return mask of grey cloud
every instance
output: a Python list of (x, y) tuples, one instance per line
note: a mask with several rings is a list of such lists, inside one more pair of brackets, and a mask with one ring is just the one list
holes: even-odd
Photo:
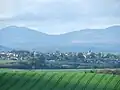
[[(86, 0), (69, 0), (71, 1), (66, 0), (62, 1), (64, 0), (59, 1), (61, 0), (56, 1), (54, 0), (47, 0), (44, 2), (36, 3), (33, 8), (33, 11), (29, 12), (27, 12), (27, 11), (17, 15), (9, 20), (13, 20), (11, 19), (16, 20), (26, 20), (30, 21), (29, 20), (33, 21), (34, 20), (44, 21), (49, 20), (59, 20), (68, 21), (66, 20), (70, 21), (77, 20), (83, 18), (94, 18), (99, 17), (97, 18), (102, 17), (120, 17), (120, 9), (119, 11), (120, 6), (120, 2), (119, 2), (116, 0)], [(32, 0), (27, 0), (30, 1)]]
[(99, 26), (100, 27), (105, 25), (120, 24), (120, 9), (119, 11), (120, 5), (120, 0), (17, 0), (20, 2), (18, 3), (17, 1), (16, 8), (14, 15), (12, 17), (4, 18), (0, 18), (0, 22), (9, 23), (13, 23), (19, 25), (17, 24), (22, 24), (29, 27), (36, 27), (39, 29), (48, 30), (48, 32), (55, 32), (56, 29), (60, 31), (59, 32), (63, 31), (67, 31), (75, 29), (86, 28)]

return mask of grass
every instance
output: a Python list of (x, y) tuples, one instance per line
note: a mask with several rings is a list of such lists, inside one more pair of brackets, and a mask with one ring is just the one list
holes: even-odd
[(101, 74), (89, 73), (79, 72), (59, 71), (43, 71), (45, 70), (40, 71), (36, 71), (20, 70), (12, 71), (14, 70), (1, 69), (0, 76), (0, 90), (120, 90), (120, 76), (116, 75), (108, 74)]
[(14, 60), (0, 60), (0, 64), (7, 64), (13, 62), (17, 62)]

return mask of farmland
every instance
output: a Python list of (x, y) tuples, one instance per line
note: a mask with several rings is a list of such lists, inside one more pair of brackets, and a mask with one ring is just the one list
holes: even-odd
[(0, 65), (5, 64), (13, 63), (17, 61), (13, 60), (0, 60)]
[(41, 71), (31, 70), (32, 71), (26, 70), (19, 70), (1, 69), (0, 76), (0, 90), (120, 90), (120, 76), (111, 74), (100, 74), (85, 72), (87, 73), (80, 71), (76, 72), (72, 71), (63, 71), (59, 72), (59, 70), (51, 71), (48, 72), (46, 69), (46, 71), (42, 70)]

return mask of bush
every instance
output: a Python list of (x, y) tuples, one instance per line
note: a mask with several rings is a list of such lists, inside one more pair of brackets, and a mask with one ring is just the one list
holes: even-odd
[(105, 69), (103, 70), (97, 70), (96, 74), (97, 73), (101, 73), (108, 74), (120, 75), (120, 70), (115, 69), (117, 70), (115, 70)]

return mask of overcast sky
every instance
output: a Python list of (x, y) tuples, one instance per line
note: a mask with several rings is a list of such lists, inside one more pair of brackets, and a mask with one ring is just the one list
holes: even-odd
[(12, 25), (18, 26), (22, 26), (27, 27), (38, 30), (39, 31), (51, 34), (56, 34), (74, 31), (87, 28), (103, 28), (114, 25), (120, 25), (120, 0), (0, 0), (0, 28), (1, 28)]

